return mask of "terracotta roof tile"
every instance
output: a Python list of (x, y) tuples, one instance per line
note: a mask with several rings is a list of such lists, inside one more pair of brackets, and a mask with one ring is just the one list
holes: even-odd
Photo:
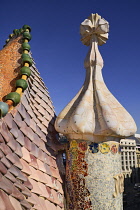
[(39, 147), (40, 146), (39, 141), (40, 143), (40, 137), (35, 133), (34, 133), (32, 141)]
[(48, 154), (45, 154), (45, 158), (44, 162), (48, 164), (48, 165), (52, 165), (51, 162), (52, 157), (53, 158), (55, 162), (54, 156), (51, 156), (51, 153), (48, 152)]
[(16, 179), (8, 170), (7, 173), (6, 172), (5, 177), (9, 179), (10, 181), (14, 183), (15, 181), (16, 183)]
[(23, 106), (27, 107), (28, 105), (28, 101), (26, 97), (26, 95), (23, 95), (21, 99), (21, 104), (22, 102)]
[(4, 154), (0, 148), (0, 157), (1, 159), (4, 155)]
[(26, 113), (26, 118), (24, 120), (29, 127), (30, 125), (30, 120), (31, 118), (29, 114), (28, 113), (27, 111)]
[(32, 141), (31, 143), (30, 139), (25, 136), (24, 139), (24, 145), (26, 149), (30, 152), (31, 151), (31, 147)]
[(44, 163), (44, 166), (47, 174), (52, 175), (50, 168), (51, 167), (47, 165), (49, 164)]
[(46, 144), (47, 140), (46, 135), (42, 132), (41, 137), (41, 138)]
[(31, 162), (30, 155), (29, 151), (24, 147), (21, 148), (23, 156), (22, 158), (28, 162)]
[(46, 198), (49, 198), (49, 195), (47, 189), (46, 191), (46, 186), (43, 184), (39, 182), (38, 185), (42, 193), (40, 196), (42, 196)]
[(32, 190), (33, 188), (33, 187), (28, 178), (27, 177), (26, 175), (26, 181), (24, 181), (24, 185), (29, 189)]
[(25, 207), (27, 209), (31, 209), (32, 206), (25, 200), (24, 200), (20, 202), (21, 206)]
[(58, 181), (56, 178), (52, 177), (51, 176), (53, 187), (55, 190), (59, 190)]
[[(18, 111), (17, 111), (14, 117), (14, 123), (15, 121), (20, 128), (22, 124), (22, 118)], [(12, 128), (12, 127), (11, 126), (11, 128)]]
[(5, 157), (8, 159), (16, 166), (20, 169), (22, 169), (22, 165), (20, 161), (18, 156), (14, 153), (10, 153)]
[(53, 188), (53, 184), (52, 181), (51, 176), (50, 176), (46, 174), (45, 173), (45, 177), (47, 180), (46, 186), (50, 186), (48, 187)]
[(33, 143), (31, 143), (31, 154), (35, 156), (37, 158), (38, 158), (39, 148)]
[(34, 199), (34, 195), (35, 194), (31, 193), (31, 197), (29, 197), (25, 200), (32, 205), (36, 205), (37, 202), (35, 198)]
[[(46, 210), (45, 203), (45, 201), (41, 198), (39, 198), (36, 194), (32, 193), (32, 197), (33, 197), (35, 201), (36, 199), (36, 205), (34, 207), (35, 209), (40, 210)], [(44, 201), (44, 202), (43, 203), (43, 201)]]
[(14, 208), (14, 209), (21, 210), (22, 210), (22, 208), (19, 201), (18, 201), (14, 198), (11, 196), (9, 196), (10, 201), (12, 205)]
[(41, 138), (42, 133), (41, 130), (37, 124), (36, 126), (36, 132)]
[(17, 177), (18, 177), (19, 173), (19, 172), (18, 168), (12, 165), (8, 170), (10, 173)]
[(18, 181), (17, 180), (14, 184), (14, 186), (18, 188), (22, 193), (24, 195), (30, 197), (31, 196), (31, 192), (28, 190), (30, 189), (28, 189), (22, 184)]
[[(60, 199), (58, 199), (58, 194), (56, 190), (52, 189), (51, 188), (51, 192), (53, 196), (54, 202), (58, 204), (59, 205), (61, 205)], [(60, 195), (61, 195), (61, 194), (60, 193)]]
[(14, 151), (15, 151), (17, 147), (17, 143), (15, 139), (11, 139), (8, 143), (7, 145)]
[(40, 104), (42, 101), (41, 99), (37, 94), (34, 99), (34, 100)]
[(13, 118), (11, 114), (9, 112), (4, 118), (4, 122), (7, 124), (10, 129), (12, 128)]
[(38, 172), (36, 169), (30, 166), (29, 167), (31, 172), (30, 177), (30, 178), (35, 180), (37, 181), (41, 180), (40, 179), (37, 172)]
[(6, 174), (7, 173), (7, 169), (1, 161), (0, 164), (0, 171), (2, 174)]
[(30, 126), (36, 133), (36, 124), (34, 120), (34, 119), (31, 118), (30, 121)]
[(6, 125), (4, 124), (6, 123), (2, 123), (1, 129), (2, 129), (1, 133), (4, 138), (6, 142), (8, 142), (12, 139), (14, 139), (12, 135), (10, 133)]
[(46, 153), (47, 153), (46, 146), (45, 142), (41, 139), (40, 139), (39, 143), (39, 147)]
[(41, 195), (42, 192), (41, 191), (38, 185), (38, 182), (30, 178), (29, 179), (29, 180), (31, 183), (33, 187), (33, 189), (31, 190), (33, 193), (37, 193), (35, 194)]
[(39, 147), (38, 156), (39, 160), (40, 160), (44, 162), (45, 160), (45, 152), (43, 152)]
[(9, 160), (7, 160), (7, 159), (4, 155), (3, 158), (2, 157), (1, 162), (7, 167), (5, 168), (10, 168), (11, 166), (11, 164)]
[(25, 175), (26, 174), (23, 174), (20, 170), (17, 177), (17, 178), (22, 181), (26, 181), (27, 179)]
[(51, 157), (49, 157), (49, 161), (51, 166), (55, 168), (57, 168), (56, 160), (55, 160)]
[(2, 179), (0, 183), (0, 188), (6, 192), (7, 193), (11, 195), (20, 200), (23, 200), (24, 198), (24, 197), (16, 187), (15, 188), (11, 181), (6, 178), (7, 177), (2, 177)]
[(54, 202), (54, 198), (52, 193), (52, 189), (50, 187), (46, 186), (46, 189), (49, 196), (48, 195), (48, 199), (52, 201), (53, 202)]
[(27, 125), (23, 120), (21, 126), (21, 131), (22, 131), (24, 135), (28, 135)]
[(25, 120), (26, 117), (26, 110), (23, 104), (21, 103), (19, 107), (18, 106), (18, 111)]
[(0, 206), (1, 210), (15, 210), (11, 203), (9, 198), (7, 194), (2, 190), (0, 190)]
[(33, 130), (29, 127), (27, 125), (26, 129), (26, 133), (27, 131), (26, 136), (32, 140), (33, 140), (34, 136), (34, 134)]
[(12, 123), (12, 127), (10, 131), (14, 136), (16, 139), (18, 136), (18, 130), (19, 130), (16, 123), (13, 121)]
[(44, 171), (42, 172), (46, 172), (46, 169), (43, 162), (38, 159), (37, 158), (38, 167), (39, 165), (39, 170)]
[(4, 139), (0, 133), (0, 143), (3, 143), (4, 141)]
[(25, 160), (21, 159), (20, 159), (22, 166), (22, 172), (27, 173), (25, 174), (31, 175), (31, 173), (29, 165)]
[(39, 176), (39, 181), (43, 183), (48, 184), (48, 179), (46, 178), (48, 178), (45, 173), (42, 172), (38, 170), (37, 172), (38, 178)]
[(60, 179), (60, 175), (57, 169), (53, 167), (50, 166), (50, 169), (53, 177)]
[(18, 141), (23, 147), (24, 145), (24, 137), (23, 133), (19, 130), (18, 131), (18, 138), (15, 140)]
[(50, 202), (51, 201), (45, 200), (45, 204), (47, 209), (45, 210), (57, 210), (57, 206)]
[(0, 173), (0, 182), (2, 180), (3, 174)]
[(37, 169), (40, 168), (38, 166), (36, 157), (31, 154), (30, 155), (31, 162), (28, 164), (30, 165)]
[(56, 210), (64, 210), (64, 208), (60, 208), (58, 205)]
[(56, 181), (57, 191), (58, 189), (60, 193), (63, 194), (64, 192), (63, 193), (62, 183), (60, 183), (57, 179)]
[(59, 205), (62, 207), (64, 207), (64, 196), (59, 192), (55, 193), (57, 194), (58, 204)]
[(7, 170), (10, 172), (19, 179), (23, 181), (26, 181), (27, 179), (23, 173), (16, 167), (12, 165), (12, 167)]
[(10, 148), (4, 143), (1, 143), (0, 146), (0, 148), (5, 155), (6, 155), (12, 152)]
[(21, 147), (19, 143), (17, 143), (17, 146), (15, 152), (19, 157), (22, 157), (23, 155), (21, 149)]

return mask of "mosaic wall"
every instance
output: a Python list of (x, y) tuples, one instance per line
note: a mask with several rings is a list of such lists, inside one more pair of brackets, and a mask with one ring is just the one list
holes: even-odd
[(0, 101), (2, 101), (3, 97), (9, 93), (15, 90), (15, 81), (20, 78), (20, 74), (19, 76), (21, 62), (19, 60), (21, 57), (20, 46), (21, 48), (21, 37), (18, 37), (17, 40), (13, 40), (13, 41), (7, 44), (7, 46), (0, 51), (0, 76), (1, 74), (0, 81)]
[(68, 197), (67, 210), (99, 210), (123, 210), (122, 203), (123, 179), (121, 168), (121, 156), (119, 147), (119, 143), (113, 142), (105, 142), (100, 144), (81, 141), (72, 140), (69, 144), (67, 150), (67, 165), (66, 169), (67, 177), (66, 182), (67, 180), (67, 189)]

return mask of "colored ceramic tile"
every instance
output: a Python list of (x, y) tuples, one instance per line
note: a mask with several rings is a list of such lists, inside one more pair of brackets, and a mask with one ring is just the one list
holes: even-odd
[(99, 149), (101, 153), (106, 154), (110, 151), (110, 147), (109, 144), (105, 143), (103, 143), (99, 145)]

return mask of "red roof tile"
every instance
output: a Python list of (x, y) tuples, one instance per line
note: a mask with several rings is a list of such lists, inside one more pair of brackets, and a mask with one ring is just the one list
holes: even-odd
[(10, 201), (15, 210), (17, 209), (18, 210), (22, 210), (22, 208), (19, 201), (17, 200), (11, 196), (9, 196)]
[[(49, 94), (33, 62), (33, 66), (30, 68), (32, 72), (31, 77), (28, 78), (28, 87), (22, 95), (20, 103), (3, 118), (0, 121), (0, 195), (0, 208), (3, 208), (7, 210), (35, 209), (42, 210), (63, 210), (63, 195), (62, 182), (56, 162), (56, 151), (61, 147), (55, 137), (56, 133), (54, 126), (55, 117), (54, 110)], [(21, 55), (18, 50), (21, 46), (21, 41), (18, 43), (19, 36), (17, 39), (13, 38), (1, 52), (0, 50), (2, 63), (0, 69), (2, 65), (2, 72), (6, 69), (10, 69), (10, 73), (6, 75), (9, 81), (5, 80), (5, 87), (10, 84), (10, 79), (12, 79), (17, 66), (19, 72), (21, 67), (17, 61)], [(15, 60), (8, 60), (4, 53), (6, 49), (10, 56), (11, 50)], [(15, 88), (15, 83), (12, 82), (13, 88)], [(18, 75), (19, 79), (22, 76)], [(13, 80), (15, 82), (15, 77)]]
[(14, 210), (14, 208), (11, 202), (10, 201), (9, 196), (2, 190), (0, 190), (0, 206), (1, 210)]
[(31, 162), (28, 164), (36, 168), (36, 169), (40, 168), (38, 166), (37, 159), (34, 155), (30, 154), (30, 156)]

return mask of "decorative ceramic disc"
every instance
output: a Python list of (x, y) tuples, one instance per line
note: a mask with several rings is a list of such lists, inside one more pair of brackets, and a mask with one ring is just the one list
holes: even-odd
[(112, 154), (116, 154), (118, 150), (117, 145), (116, 144), (112, 144), (110, 149)]
[(93, 143), (89, 145), (89, 152), (92, 153), (97, 153), (99, 151), (98, 146), (98, 144), (97, 143)]
[(109, 144), (105, 143), (103, 143), (99, 145), (99, 149), (101, 153), (106, 154), (110, 151), (110, 149)]

